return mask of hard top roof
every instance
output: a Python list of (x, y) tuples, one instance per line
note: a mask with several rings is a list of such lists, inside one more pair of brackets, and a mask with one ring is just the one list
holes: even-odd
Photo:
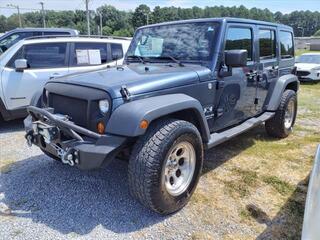
[(244, 23), (261, 25), (277, 27), (283, 28), (288, 30), (292, 31), (292, 28), (289, 26), (277, 23), (268, 22), (264, 21), (255, 20), (242, 18), (221, 17), (217, 18), (203, 18), (195, 19), (183, 20), (166, 22), (155, 24), (139, 27), (142, 28), (153, 26), (157, 26), (173, 24), (188, 23), (207, 22), (219, 22), (238, 23)]

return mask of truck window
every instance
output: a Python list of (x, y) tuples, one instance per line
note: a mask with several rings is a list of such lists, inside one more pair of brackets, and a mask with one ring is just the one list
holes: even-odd
[(260, 28), (259, 33), (259, 45), (260, 59), (271, 59), (276, 57), (276, 46), (275, 31), (273, 30), (261, 30)]
[(285, 31), (280, 31), (279, 35), (280, 43), (281, 55), (281, 59), (292, 58), (294, 57), (293, 38), (293, 36), (291, 32)]
[(24, 57), (28, 62), (29, 68), (33, 69), (42, 68), (48, 68), (67, 67), (66, 60), (66, 48), (67, 44), (65, 43), (46, 43), (44, 44), (35, 44), (25, 45), (24, 48)]
[(252, 55), (253, 41), (252, 32), (250, 28), (234, 27), (232, 27), (228, 29), (228, 31), (226, 41), (225, 51), (226, 50), (230, 50), (243, 49), (248, 51), (248, 61), (252, 61), (253, 60)]
[(123, 58), (123, 51), (122, 46), (123, 45), (119, 44), (112, 43), (111, 46), (111, 54), (113, 59), (119, 59)]
[[(87, 42), (78, 42), (76, 43), (75, 44), (74, 53), (74, 57), (73, 61), (72, 66), (84, 66), (95, 65), (104, 64), (108, 62), (107, 51), (107, 43)], [(98, 50), (100, 51), (95, 51)]]
[(19, 41), (25, 38), (27, 38), (33, 36), (33, 33), (31, 32), (18, 32), (10, 35), (0, 41), (0, 47), (3, 52), (5, 51), (13, 45)]
[(44, 35), (59, 35), (57, 36), (64, 35), (72, 35), (68, 32), (48, 32), (44, 31), (43, 34)]

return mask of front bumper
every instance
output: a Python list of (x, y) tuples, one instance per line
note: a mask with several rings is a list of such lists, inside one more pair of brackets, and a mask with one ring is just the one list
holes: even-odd
[(55, 157), (60, 159), (64, 163), (86, 170), (98, 168), (111, 162), (111, 161), (123, 147), (127, 138), (113, 135), (101, 135), (74, 124), (65, 116), (57, 114), (53, 114), (53, 109), (51, 108), (43, 109), (32, 106), (27, 108), (29, 115), (24, 121), (26, 133), (26, 138), (29, 145), (33, 144), (39, 147), (44, 151)]

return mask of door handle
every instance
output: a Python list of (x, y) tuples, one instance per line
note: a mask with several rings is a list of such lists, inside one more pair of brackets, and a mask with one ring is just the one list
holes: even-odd
[(58, 73), (54, 73), (48, 78), (51, 79), (61, 76), (62, 75)]

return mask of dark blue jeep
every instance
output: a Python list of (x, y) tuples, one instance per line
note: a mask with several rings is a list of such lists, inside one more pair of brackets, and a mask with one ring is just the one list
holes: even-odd
[(268, 133), (272, 136), (279, 138), (287, 137), (293, 129), (297, 111), (297, 92), (300, 84), (294, 73), (294, 48), (292, 28), (284, 25), (243, 19), (225, 18), (212, 18), (164, 23), (141, 27), (136, 32), (126, 56), (124, 65), (97, 71), (75, 74), (55, 79), (45, 85), (42, 95), (42, 106), (30, 106), (28, 110), (30, 114), (25, 121), (27, 143), (39, 146), (44, 153), (64, 163), (84, 169), (92, 169), (108, 163), (116, 157), (129, 157), (129, 184), (131, 192), (141, 203), (155, 211), (164, 214), (172, 213), (182, 208), (188, 201), (195, 189), (202, 169), (204, 149), (210, 148), (264, 122)]

